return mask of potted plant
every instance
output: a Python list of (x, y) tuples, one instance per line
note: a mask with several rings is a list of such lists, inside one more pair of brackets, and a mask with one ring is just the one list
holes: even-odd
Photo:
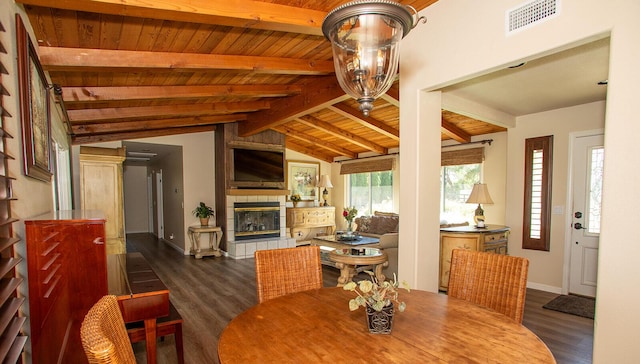
[[(393, 281), (379, 281), (374, 272), (370, 271), (364, 271), (370, 276), (371, 280), (363, 280), (357, 283), (351, 281), (342, 287), (345, 290), (356, 292), (357, 296), (349, 301), (349, 308), (352, 312), (362, 306), (366, 308), (368, 326), (370, 333), (378, 333), (389, 334), (391, 331), (394, 312), (394, 301), (397, 305), (398, 312), (402, 312), (406, 309), (406, 304), (398, 300), (399, 292), (398, 293), (399, 285), (395, 272)], [(401, 286), (409, 292), (410, 288), (404, 280)]]
[(296, 207), (297, 207), (298, 202), (300, 202), (302, 200), (300, 195), (298, 194), (294, 194), (290, 196), (290, 200), (293, 202), (293, 206)]
[(210, 217), (214, 216), (215, 214), (214, 210), (203, 202), (198, 203), (200, 204), (191, 212), (197, 217), (200, 218), (200, 222), (202, 226), (207, 226), (209, 222)]

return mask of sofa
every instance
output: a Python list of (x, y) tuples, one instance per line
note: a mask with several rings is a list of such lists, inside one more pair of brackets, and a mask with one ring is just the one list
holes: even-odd
[(379, 243), (366, 246), (382, 249), (387, 253), (389, 266), (382, 271), (388, 279), (393, 279), (393, 274), (398, 272), (398, 233), (399, 215), (394, 213), (375, 211), (373, 216), (363, 216), (355, 218), (356, 228), (356, 232), (363, 236), (379, 238)]

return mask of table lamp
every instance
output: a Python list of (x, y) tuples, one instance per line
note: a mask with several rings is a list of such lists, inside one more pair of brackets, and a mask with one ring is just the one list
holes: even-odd
[(320, 188), (324, 187), (324, 191), (322, 193), (324, 201), (323, 206), (329, 206), (327, 200), (328, 192), (327, 188), (333, 188), (333, 187), (328, 174), (327, 176), (326, 174), (321, 176), (319, 183), (316, 185)]
[(492, 204), (494, 203), (489, 194), (488, 189), (486, 184), (482, 183), (474, 184), (472, 191), (466, 203), (477, 203), (478, 206), (475, 211), (474, 220), (476, 224), (476, 227), (483, 228), (485, 227), (485, 221), (484, 212), (480, 204)]

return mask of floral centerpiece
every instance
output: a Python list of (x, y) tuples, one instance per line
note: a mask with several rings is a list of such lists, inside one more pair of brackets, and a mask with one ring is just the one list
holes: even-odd
[(345, 207), (343, 211), (343, 216), (347, 222), (347, 232), (350, 233), (352, 232), (352, 226), (353, 220), (356, 216), (358, 212), (358, 210), (354, 207)]
[(290, 196), (290, 199), (293, 203), (294, 207), (302, 200), (300, 195), (298, 194), (294, 194)]
[[(352, 312), (361, 306), (366, 308), (369, 330), (372, 333), (390, 333), (394, 311), (394, 303), (396, 303), (399, 312), (403, 312), (406, 308), (406, 304), (398, 299), (400, 285), (395, 274), (393, 281), (380, 281), (372, 271), (364, 271), (372, 278), (369, 280), (363, 280), (357, 283), (349, 281), (342, 289), (355, 292), (357, 296), (349, 301), (349, 308)], [(409, 292), (410, 288), (404, 280), (401, 286)]]

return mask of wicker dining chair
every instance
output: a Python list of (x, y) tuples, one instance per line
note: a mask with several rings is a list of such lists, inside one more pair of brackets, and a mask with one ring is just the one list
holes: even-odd
[(448, 291), (448, 295), (490, 308), (507, 316), (522, 324), (523, 317), (529, 261), (525, 258), (491, 253), (454, 249), (452, 253)]
[(112, 363), (121, 364), (135, 364), (136, 362), (132, 346), (128, 336), (123, 318), (117, 302), (116, 296), (110, 295), (105, 295), (89, 310), (82, 323), (80, 333), (83, 347), (89, 363), (94, 364)]
[(321, 263), (319, 246), (301, 246), (301, 247), (255, 251), (256, 285), (259, 302), (263, 302), (273, 298), (292, 293), (323, 287), (322, 268)]

